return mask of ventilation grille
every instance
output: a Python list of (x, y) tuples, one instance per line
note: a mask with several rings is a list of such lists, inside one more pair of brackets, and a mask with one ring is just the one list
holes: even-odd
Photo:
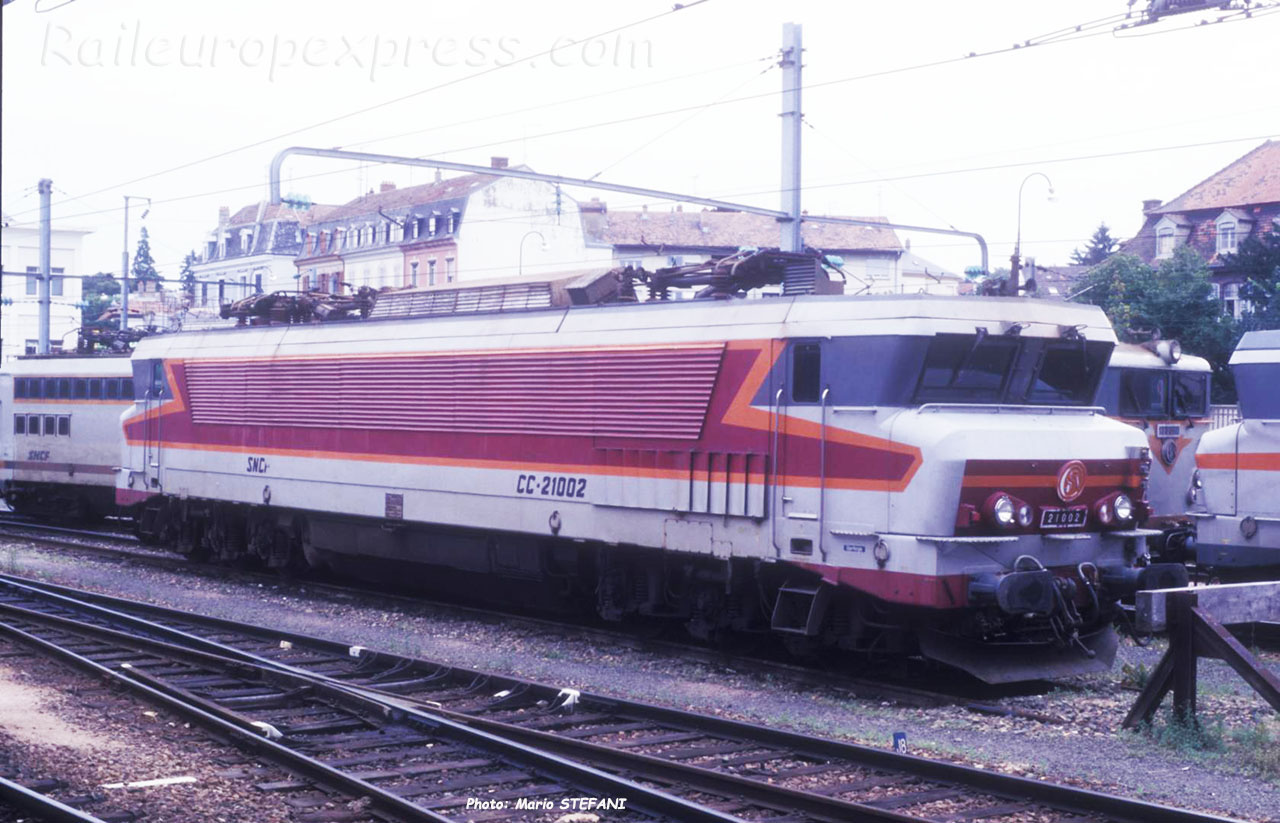
[(228, 361), (191, 361), (185, 364), (185, 380), (193, 422), (203, 424), (486, 433), (692, 439), (699, 438), (725, 346), (722, 342), (681, 347), (456, 353), (364, 358), (301, 358)]
[(377, 319), (402, 318), (515, 311), (552, 307), (552, 293), (548, 282), (528, 282), (465, 288), (386, 292), (378, 295), (370, 316)]

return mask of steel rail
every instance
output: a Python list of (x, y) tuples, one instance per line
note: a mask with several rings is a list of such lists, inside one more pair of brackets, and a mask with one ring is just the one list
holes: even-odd
[[(1118, 820), (1181, 823), (1222, 823), (1230, 818), (1201, 813), (1025, 778), (863, 746), (770, 729), (726, 719), (613, 698), (583, 693), (580, 705), (615, 708), (622, 716), (645, 716), (683, 728), (695, 728), (732, 738), (787, 748), (802, 755), (831, 758), (950, 784), (977, 788), (1004, 798), (1027, 798), (1075, 811), (1107, 814)], [(202, 623), (222, 631), (243, 631), (261, 639), (285, 640), (296, 646), (308, 646), (333, 654), (350, 654), (351, 648), (345, 644), (213, 618), (202, 618), (161, 607), (121, 602), (123, 606), (174, 619)], [(443, 666), (426, 661), (364, 649), (359, 651), (360, 657), (406, 670), (436, 667), (482, 679), (491, 686), (524, 693), (529, 699), (554, 697), (557, 688), (517, 678)], [(129, 617), (115, 610), (106, 610), (114, 617)], [(278, 662), (257, 658), (278, 666)], [(393, 699), (406, 700), (397, 694)]]
[(6, 801), (15, 808), (22, 809), (35, 816), (37, 820), (53, 823), (104, 823), (100, 818), (78, 810), (59, 801), (0, 776), (0, 800)]
[[(359, 713), (407, 724), (484, 751), (497, 752), (503, 757), (558, 777), (574, 788), (628, 799), (635, 807), (681, 823), (745, 823), (741, 819), (667, 793), (504, 737), (407, 705), (394, 706), (329, 679), (196, 650), (1, 602), (0, 614), (13, 615), (30, 622), (50, 625), (81, 636), (91, 636), (124, 647), (195, 665), (251, 675), (265, 683), (288, 690), (311, 689), (316, 694)], [(207, 699), (200, 698), (132, 668), (114, 670), (0, 620), (0, 632), (6, 632), (77, 664), (154, 696), (171, 709), (215, 725), (225, 731), (234, 731), (238, 739), (250, 738), (276, 759), (324, 784), (333, 785), (356, 797), (367, 796), (377, 805), (409, 819), (446, 823), (452, 820), (387, 790), (255, 733), (252, 722)]]
[[(626, 646), (647, 652), (675, 653), (686, 659), (694, 659), (711, 666), (740, 666), (747, 664), (760, 671), (787, 677), (802, 685), (843, 691), (865, 699), (890, 700), (908, 706), (929, 707), (953, 704), (971, 699), (973, 695), (937, 692), (917, 687), (839, 672), (829, 672), (800, 664), (712, 649), (692, 643), (658, 639), (553, 619), (426, 598), (391, 594), (357, 586), (333, 584), (304, 578), (298, 582), (313, 592), (322, 592), (341, 597), (372, 596), (384, 602), (390, 598), (414, 608), (430, 607), (450, 610), (488, 621), (517, 622), (535, 628), (561, 631), (571, 628), (577, 638), (594, 637), (601, 642)], [(111, 556), (122, 556), (171, 570), (210, 570), (278, 585), (283, 581), (278, 575), (241, 570), (230, 570), (222, 566), (194, 562), (182, 556), (155, 550), (95, 545), (64, 538), (23, 534), (14, 536), (32, 543)], [(64, 592), (84, 599), (110, 601), (110, 596), (66, 587)], [(45, 528), (38, 524), (12, 524), (23, 529), (40, 530)], [(41, 581), (38, 585), (49, 590), (63, 590), (58, 585)], [(130, 607), (145, 608), (145, 603), (119, 600)], [(13, 533), (5, 530), (6, 524), (0, 521), (0, 536)], [(982, 698), (989, 699), (991, 695), (983, 693)]]

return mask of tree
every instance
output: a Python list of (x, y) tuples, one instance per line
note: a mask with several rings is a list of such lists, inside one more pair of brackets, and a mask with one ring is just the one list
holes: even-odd
[(1141, 341), (1156, 336), (1179, 340), (1187, 353), (1205, 357), (1213, 367), (1215, 402), (1235, 402), (1234, 382), (1227, 365), (1233, 349), (1242, 332), (1240, 324), (1222, 312), (1214, 294), (1207, 265), (1193, 250), (1182, 246), (1156, 269), (1129, 255), (1113, 255), (1093, 270), (1085, 282), (1086, 289), (1076, 299), (1103, 307), (1121, 340)]
[(1098, 265), (1115, 253), (1118, 241), (1110, 235), (1109, 228), (1103, 221), (1094, 232), (1087, 246), (1082, 250), (1078, 249), (1072, 252), (1071, 257), (1072, 262), (1077, 265)]
[(1280, 229), (1269, 233), (1260, 238), (1250, 237), (1241, 243), (1237, 253), (1225, 258), (1223, 266), (1246, 277), (1241, 287), (1240, 294), (1250, 307), (1245, 322), (1252, 329), (1271, 329), (1280, 328)]
[(141, 234), (135, 254), (130, 276), (134, 280), (139, 281), (151, 280), (156, 281), (157, 290), (163, 288), (160, 276), (155, 267), (153, 258), (150, 249), (148, 232), (145, 226), (141, 230)]
[(197, 259), (196, 253), (192, 250), (184, 257), (179, 278), (181, 286), (188, 304), (194, 303), (196, 290), (197, 280), (193, 267)]
[(114, 302), (114, 296), (120, 294), (120, 284), (112, 274), (100, 272), (85, 278), (82, 282), (82, 326), (106, 326), (112, 324), (98, 321), (101, 316)]

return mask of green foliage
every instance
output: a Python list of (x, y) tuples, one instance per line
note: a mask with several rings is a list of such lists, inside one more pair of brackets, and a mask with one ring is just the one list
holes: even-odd
[[(145, 226), (141, 230), (141, 234), (135, 254), (130, 274), (130, 278), (137, 281), (150, 280), (159, 281), (161, 278), (155, 267), (150, 248), (148, 231)], [(163, 288), (162, 283), (157, 283), (157, 288)]]
[(1194, 718), (1184, 719), (1170, 710), (1167, 715), (1164, 723), (1152, 726), (1150, 732), (1153, 739), (1160, 745), (1186, 754), (1222, 751), (1225, 747), (1226, 732), (1221, 719), (1211, 723), (1197, 722)]
[(81, 324), (87, 326), (107, 326), (112, 324), (98, 321), (101, 315), (111, 306), (114, 296), (120, 294), (120, 285), (113, 275), (100, 272), (85, 278), (82, 282), (82, 299), (83, 303)]
[(1239, 746), (1245, 763), (1263, 777), (1274, 780), (1280, 779), (1280, 721), (1271, 719), (1259, 721), (1247, 728), (1231, 732), (1231, 740)]
[(1205, 357), (1213, 367), (1213, 402), (1235, 402), (1234, 382), (1227, 366), (1231, 353), (1243, 330), (1240, 323), (1223, 313), (1214, 295), (1208, 268), (1193, 250), (1182, 246), (1156, 269), (1129, 255), (1113, 255), (1094, 269), (1085, 282), (1087, 289), (1076, 299), (1102, 307), (1109, 317), (1121, 339), (1145, 340), (1157, 333), (1164, 339), (1178, 339), (1186, 352)]
[(197, 283), (197, 279), (193, 267), (197, 259), (196, 253), (193, 249), (184, 257), (179, 277), (181, 283), (181, 287), (188, 302), (194, 301)]
[(1151, 674), (1150, 669), (1143, 663), (1134, 664), (1130, 663), (1123, 663), (1121, 671), (1121, 686), (1137, 690), (1141, 690), (1146, 686)]
[(1109, 227), (1103, 222), (1098, 227), (1083, 250), (1079, 249), (1072, 252), (1071, 257), (1072, 262), (1077, 265), (1095, 265), (1104, 261), (1115, 252), (1118, 241), (1110, 235)]
[(1280, 230), (1270, 232), (1261, 238), (1249, 237), (1241, 243), (1237, 253), (1224, 258), (1224, 265), (1233, 271), (1243, 274), (1246, 279), (1241, 288), (1241, 297), (1249, 302), (1252, 314), (1245, 320), (1250, 329), (1271, 329), (1280, 328)]

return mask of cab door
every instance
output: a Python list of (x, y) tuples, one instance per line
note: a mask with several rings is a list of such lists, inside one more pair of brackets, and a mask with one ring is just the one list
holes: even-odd
[(829, 393), (823, 378), (823, 343), (816, 339), (794, 339), (788, 341), (783, 356), (782, 381), (775, 393), (775, 454), (776, 468), (775, 497), (773, 509), (775, 528), (774, 543), (780, 557), (797, 560), (825, 558), (823, 541), (824, 495), (826, 460), (825, 426)]

